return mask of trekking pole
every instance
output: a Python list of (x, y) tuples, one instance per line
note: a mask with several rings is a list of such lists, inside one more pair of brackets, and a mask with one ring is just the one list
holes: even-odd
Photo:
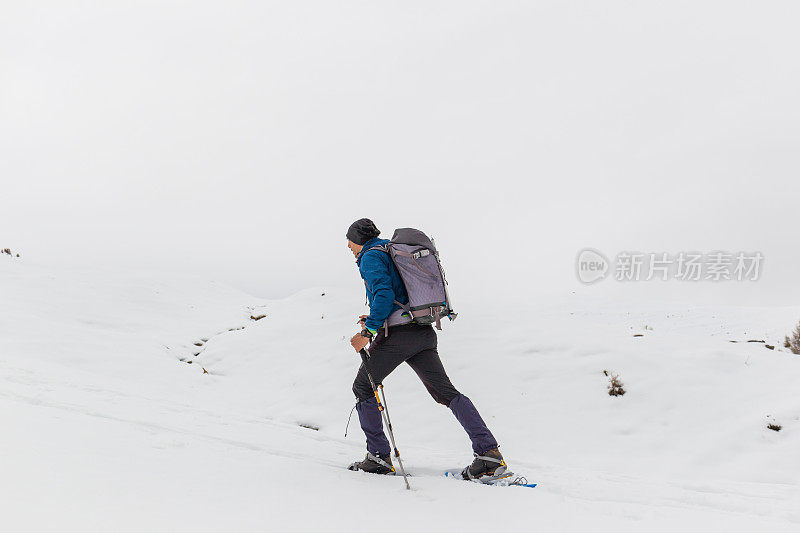
[(391, 444), (401, 472), (403, 476), (407, 490), (411, 490), (402, 462), (398, 449), (395, 443), (392, 427), (387, 408), (385, 404), (385, 395), (382, 383), (380, 386), (381, 393), (384, 397), (384, 401), (382, 402), (376, 385), (368, 369), (368, 362), (370, 355), (365, 347), (359, 351), (364, 364), (364, 368), (378, 404), (378, 408), (387, 427)]

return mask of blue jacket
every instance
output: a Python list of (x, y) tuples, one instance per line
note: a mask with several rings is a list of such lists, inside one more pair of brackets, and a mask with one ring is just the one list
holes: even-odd
[(366, 327), (373, 332), (377, 331), (391, 314), (402, 307), (394, 303), (395, 300), (404, 304), (408, 303), (409, 299), (401, 278), (389, 254), (381, 250), (368, 250), (372, 247), (388, 244), (388, 239), (373, 238), (365, 243), (356, 261), (361, 276), (365, 284), (370, 313), (366, 321)]

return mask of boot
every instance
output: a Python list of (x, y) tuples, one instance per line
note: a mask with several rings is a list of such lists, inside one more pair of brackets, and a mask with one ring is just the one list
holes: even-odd
[(462, 477), (467, 480), (487, 481), (502, 478), (504, 473), (507, 471), (507, 466), (498, 448), (494, 448), (486, 452), (482, 455), (474, 454), (475, 458), (471, 465), (465, 468), (462, 472)]
[(361, 470), (370, 473), (388, 475), (395, 475), (395, 470), (391, 463), (391, 459), (388, 455), (385, 459), (383, 459), (368, 452), (364, 460), (359, 462), (352, 463), (347, 469), (355, 471)]

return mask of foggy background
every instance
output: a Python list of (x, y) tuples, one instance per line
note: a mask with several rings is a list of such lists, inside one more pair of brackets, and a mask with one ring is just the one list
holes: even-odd
[[(800, 145), (800, 74), (797, 67), (799, 4), (795, 2), (589, 2), (385, 2), (363, 1), (328, 2), (3, 2), (0, 20), (0, 247), (65, 268), (108, 268), (140, 275), (164, 271), (219, 280), (264, 297), (281, 297), (308, 286), (343, 286), (363, 291), (343, 234), (354, 219), (369, 216), (389, 238), (395, 227), (415, 226), (436, 237), (456, 302), (495, 305), (557, 293), (611, 294), (624, 298), (677, 298), (706, 303), (796, 304), (800, 297), (797, 201)], [(761, 251), (765, 256), (760, 282), (622, 283), (610, 279), (586, 288), (576, 280), (575, 257), (584, 246), (598, 249), (612, 259), (618, 252)]]

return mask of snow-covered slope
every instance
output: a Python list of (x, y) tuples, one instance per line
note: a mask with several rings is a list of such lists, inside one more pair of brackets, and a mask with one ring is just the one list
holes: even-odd
[[(363, 439), (354, 416), (349, 437), (342, 436), (353, 398), (350, 387), (360, 360), (347, 343), (362, 307), (362, 296), (326, 288), (309, 289), (281, 301), (264, 301), (221, 285), (192, 279), (139, 280), (102, 272), (67, 272), (0, 255), (0, 411), (4, 425), (0, 438), (0, 519), (6, 531), (347, 531), (368, 526), (390, 531), (483, 530), (493, 527), (564, 531), (760, 530), (796, 531), (800, 524), (800, 358), (782, 349), (782, 339), (800, 316), (800, 308), (697, 308), (650, 305), (646, 310), (569, 293), (558, 302), (505, 309), (489, 315), (464, 301), (460, 317), (440, 335), (440, 352), (454, 385), (473, 399), (499, 440), (512, 469), (541, 484), (535, 489), (483, 487), (441, 478), (439, 472), (471, 461), (469, 442), (450, 412), (432, 401), (411, 371), (403, 365), (386, 382), (387, 401), (414, 491), (404, 492), (401, 480), (345, 471), (344, 466), (363, 455)], [(607, 395), (605, 370), (620, 377), (628, 393), (618, 398)], [(782, 425), (780, 433), (767, 429), (768, 422)], [(764, 340), (766, 344), (731, 341)]]

